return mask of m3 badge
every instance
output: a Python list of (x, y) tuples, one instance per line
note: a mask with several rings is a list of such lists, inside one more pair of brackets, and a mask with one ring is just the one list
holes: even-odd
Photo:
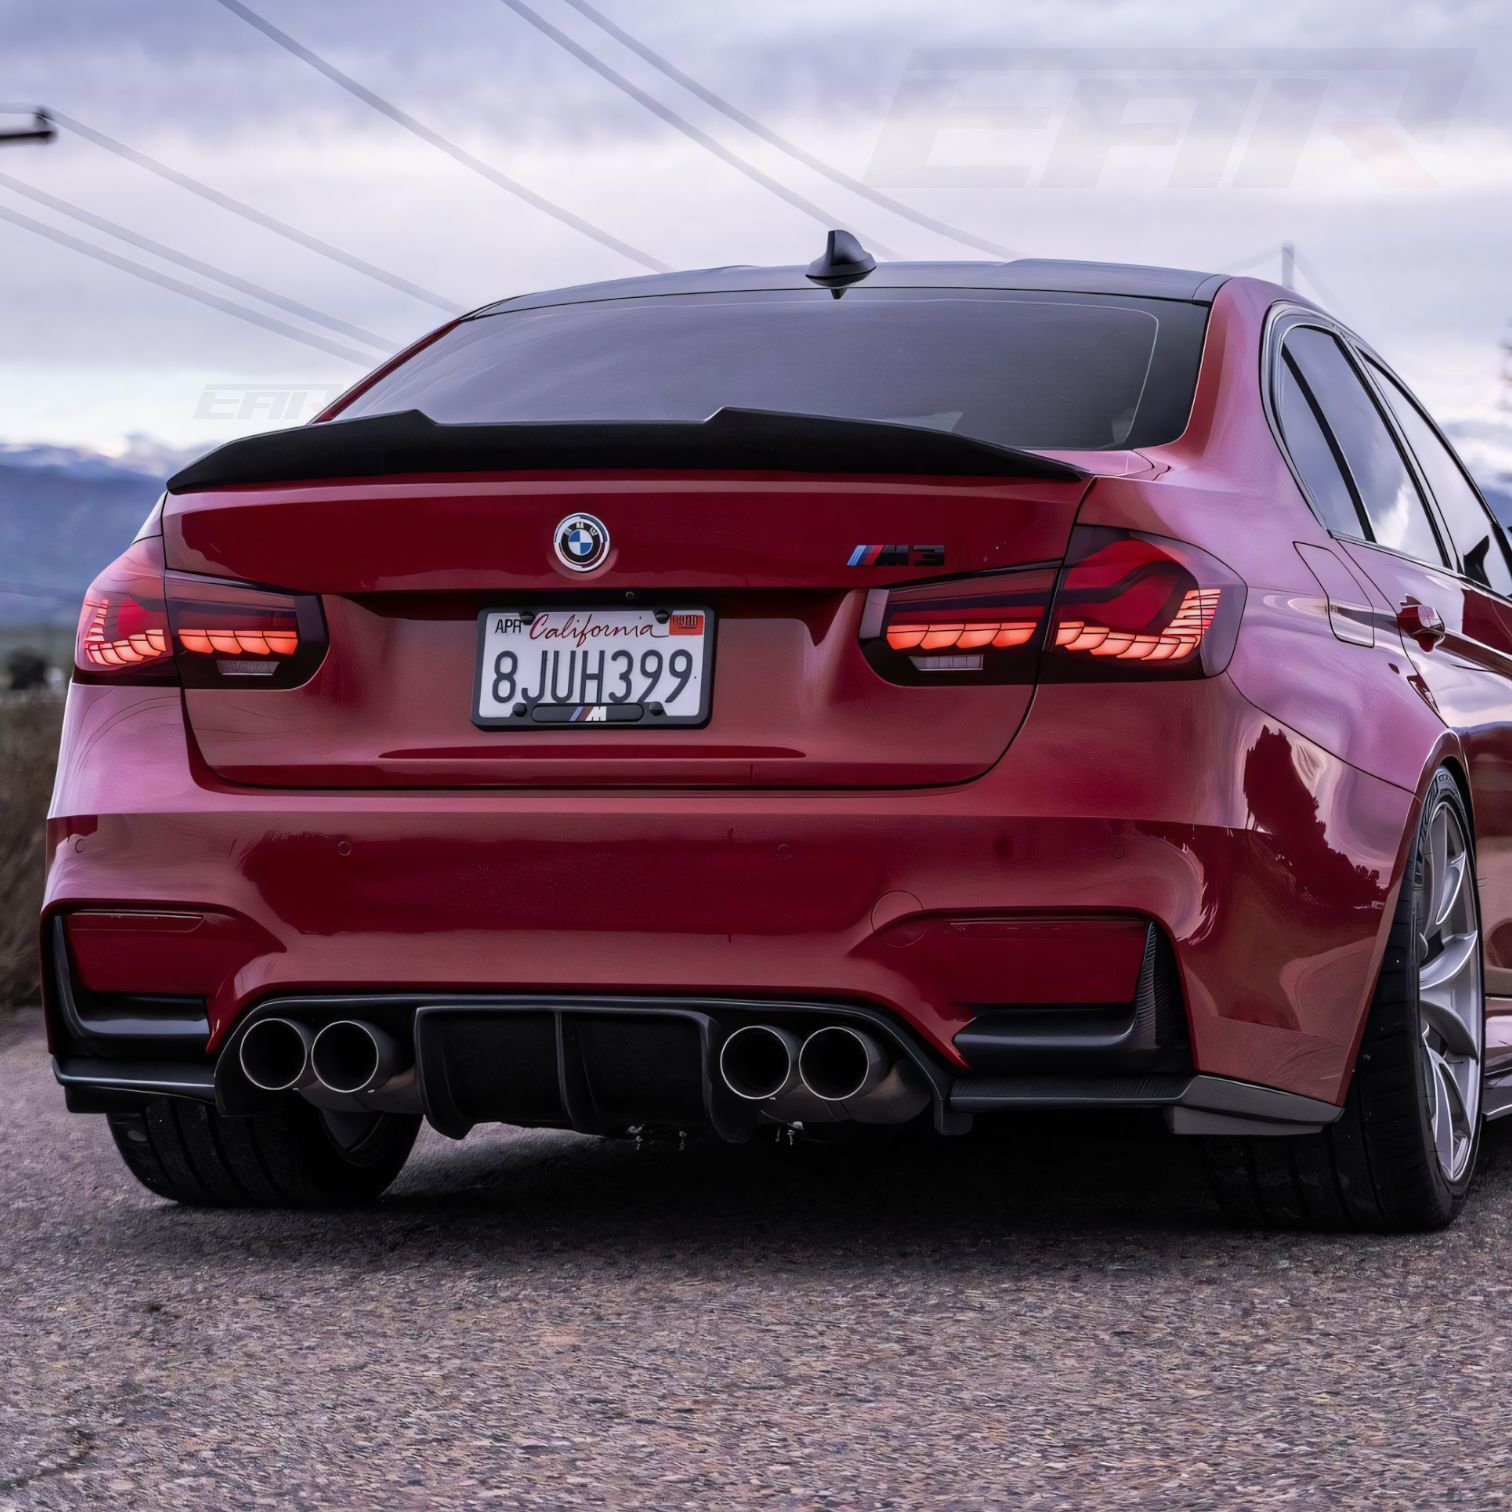
[(945, 547), (941, 545), (863, 545), (855, 546), (847, 562), (849, 567), (940, 566), (945, 566)]

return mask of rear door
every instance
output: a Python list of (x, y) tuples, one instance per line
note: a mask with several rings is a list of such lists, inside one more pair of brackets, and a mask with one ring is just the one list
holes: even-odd
[[(1450, 653), (1497, 673), (1504, 695), (1512, 678), (1512, 558), (1504, 533), (1439, 431), (1403, 385), (1378, 364), (1367, 360), (1366, 367), (1396, 420), (1459, 566), (1460, 617), (1456, 641), (1446, 647)], [(1487, 1066), (1492, 1075), (1512, 1070), (1512, 900), (1512, 867), (1506, 854), (1512, 843), (1501, 837), (1512, 835), (1512, 740), (1507, 727), (1512, 711), (1504, 705), (1487, 711), (1488, 719), (1475, 738), (1477, 827), (1485, 832), (1480, 849), (1481, 904), (1486, 929), (1485, 960), (1488, 1017)]]
[[(1512, 572), (1503, 537), (1439, 435), (1410, 396), (1383, 368), (1349, 349), (1334, 333), (1301, 325), (1286, 333), (1285, 347), (1326, 418), (1331, 442), (1360, 524), (1351, 533), (1341, 508), (1339, 533), (1353, 535), (1340, 544), (1399, 615), (1401, 648), (1423, 690), (1446, 723), (1460, 734), (1469, 764), (1489, 989), (1509, 1000), (1487, 1003), (1493, 1020), (1488, 1037), (1488, 1058), (1512, 1063), (1512, 1016), (1495, 1023), (1497, 1005), (1512, 1013), (1512, 597)], [(1411, 633), (1441, 620), (1442, 635)]]

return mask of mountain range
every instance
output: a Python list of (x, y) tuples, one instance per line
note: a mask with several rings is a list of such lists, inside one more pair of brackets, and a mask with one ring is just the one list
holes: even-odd
[(108, 457), (82, 448), (0, 445), (0, 625), (70, 625), (76, 623), (84, 591), (95, 576), (126, 548), (162, 491), (164, 480), (196, 453), (183, 454), (140, 443), (119, 457)]

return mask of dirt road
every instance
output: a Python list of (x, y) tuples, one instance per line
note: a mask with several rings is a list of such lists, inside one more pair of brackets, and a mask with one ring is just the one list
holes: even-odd
[(1041, 1124), (988, 1137), (882, 1145), (635, 1148), (563, 1134), (489, 1129), (456, 1146), (427, 1131), (401, 1180), (377, 1208), (343, 1215), (175, 1209), (133, 1184), (99, 1119), (66, 1115), (31, 1018), (0, 1029), (0, 1509), (520, 1508), (1214, 1508), (1495, 1507), (1510, 1499), (1512, 1141), (1497, 1127), (1467, 1216), (1445, 1233), (1408, 1238), (1282, 1236), (1226, 1230), (1207, 1198), (1196, 1146), (1145, 1123)]

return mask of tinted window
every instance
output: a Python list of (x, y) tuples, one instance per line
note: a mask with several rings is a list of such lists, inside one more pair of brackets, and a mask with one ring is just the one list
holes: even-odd
[(1366, 534), (1356, 503), (1317, 413), (1288, 355), (1281, 363), (1277, 396), (1280, 425), (1291, 457), (1308, 488), (1327, 528), (1337, 534), (1359, 537)]
[(1204, 308), (1171, 301), (973, 291), (851, 290), (838, 301), (822, 290), (617, 299), (492, 313), (464, 321), (340, 411), (344, 418), (417, 409), (439, 423), (634, 421), (699, 421), (726, 406), (889, 421), (958, 432), (1002, 444), (1053, 449), (1104, 449), (1172, 441), (1186, 427), (1207, 314)]
[(1374, 541), (1426, 562), (1443, 564), (1444, 558), (1422, 499), (1387, 424), (1338, 341), (1330, 333), (1301, 326), (1287, 334), (1284, 351), (1293, 359), (1319, 407), (1344, 459), (1357, 496), (1365, 512)]
[(1463, 563), (1466, 575), (1512, 598), (1512, 577), (1499, 533), (1458, 462), (1410, 396), (1387, 373), (1375, 367), (1376, 375), (1429, 485)]

